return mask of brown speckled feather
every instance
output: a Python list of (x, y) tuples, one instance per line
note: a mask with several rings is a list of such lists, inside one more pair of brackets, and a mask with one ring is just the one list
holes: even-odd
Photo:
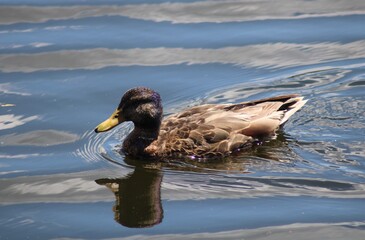
[(236, 104), (208, 105), (204, 105), (193, 107), (182, 112), (168, 117), (162, 121), (158, 138), (154, 141), (146, 148), (146, 152), (150, 155), (160, 158), (177, 157), (186, 156), (204, 158), (204, 157), (225, 156), (238, 149), (250, 146), (255, 139), (267, 136), (272, 136), (279, 127), (281, 125), (286, 122), (291, 115), (302, 107), (307, 102), (303, 98), (296, 95), (286, 95), (255, 101)]

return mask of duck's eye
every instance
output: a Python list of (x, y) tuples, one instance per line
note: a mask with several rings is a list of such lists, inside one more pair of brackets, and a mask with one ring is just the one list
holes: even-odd
[(114, 118), (118, 118), (118, 114), (116, 114), (115, 113)]

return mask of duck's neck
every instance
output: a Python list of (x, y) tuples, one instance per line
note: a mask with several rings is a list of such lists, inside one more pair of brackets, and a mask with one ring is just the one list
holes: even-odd
[(123, 144), (123, 151), (128, 155), (134, 157), (147, 157), (145, 158), (151, 157), (145, 151), (146, 147), (147, 147), (154, 141), (158, 138), (160, 125), (153, 128), (145, 128), (137, 127), (135, 126), (134, 130), (128, 135)]

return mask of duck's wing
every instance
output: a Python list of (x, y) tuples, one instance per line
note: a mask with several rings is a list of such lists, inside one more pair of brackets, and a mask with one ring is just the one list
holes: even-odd
[(262, 117), (267, 116), (275, 112), (280, 112), (284, 115), (280, 122), (280, 125), (284, 124), (294, 113), (304, 106), (304, 104), (309, 100), (304, 100), (303, 97), (296, 94), (292, 94), (288, 95), (284, 95), (268, 98), (247, 102), (237, 104), (233, 104), (225, 107), (226, 110), (238, 111), (242, 111), (249, 112), (256, 115), (258, 119)]
[(157, 141), (153, 144), (154, 150), (168, 155), (174, 152), (198, 156), (225, 154), (250, 143), (256, 138), (273, 134), (278, 127), (286, 121), (290, 116), (304, 105), (306, 100), (296, 95), (287, 95), (278, 97), (237, 104), (213, 105), (203, 105), (191, 108), (177, 114), (172, 115), (164, 120), (161, 125), (160, 135)]
[(238, 148), (251, 141), (251, 137), (235, 132), (235, 130), (243, 128), (247, 126), (247, 122), (243, 121), (236, 116), (234, 112), (225, 110), (224, 107), (231, 105), (203, 105), (191, 108), (178, 114), (172, 115), (167, 118), (162, 122), (158, 139), (145, 150), (159, 157), (179, 156), (180, 155), (201, 157), (222, 156)]
[(249, 125), (245, 128), (240, 131), (242, 133), (249, 136), (256, 137), (266, 136), (272, 134), (282, 125), (296, 112), (308, 101), (302, 98), (304, 97), (292, 94), (294, 95), (286, 95), (254, 101), (237, 104), (225, 107), (226, 110), (232, 111), (236, 113), (240, 113), (245, 115), (248, 119)]
[(285, 95), (253, 101), (236, 104), (212, 105), (204, 105), (195, 107), (187, 110), (175, 116), (175, 121), (181, 119), (198, 124), (203, 131), (209, 126), (211, 131), (213, 129), (220, 133), (223, 130), (229, 133), (242, 133), (248, 136), (255, 137), (270, 135), (283, 124), (308, 101), (303, 99), (303, 97), (293, 94), (291, 95)]

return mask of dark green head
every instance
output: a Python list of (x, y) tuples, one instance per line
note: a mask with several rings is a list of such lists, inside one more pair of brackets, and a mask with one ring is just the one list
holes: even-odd
[(151, 89), (144, 87), (137, 87), (127, 91), (123, 96), (117, 108), (113, 114), (105, 121), (96, 127), (95, 132), (102, 132), (107, 131), (113, 128), (119, 124), (126, 121), (132, 121), (136, 128), (147, 129), (159, 129), (161, 121), (163, 112), (160, 95), (156, 92)]

